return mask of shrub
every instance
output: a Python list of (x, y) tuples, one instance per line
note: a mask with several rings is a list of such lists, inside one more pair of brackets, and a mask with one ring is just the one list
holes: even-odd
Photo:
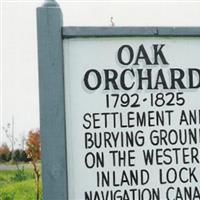
[(14, 181), (18, 182), (23, 181), (27, 179), (27, 175), (25, 173), (24, 168), (20, 169), (18, 169), (15, 174), (14, 177), (11, 178), (12, 181)]
[(0, 200), (15, 200), (15, 199), (14, 196), (15, 198), (15, 193), (8, 193), (10, 194), (6, 193), (2, 193), (1, 195), (0, 193)]

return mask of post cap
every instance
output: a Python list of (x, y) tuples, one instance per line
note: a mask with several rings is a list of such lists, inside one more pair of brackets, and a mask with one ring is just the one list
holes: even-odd
[(44, 2), (42, 6), (45, 7), (59, 7), (59, 4), (54, 0), (44, 0)]

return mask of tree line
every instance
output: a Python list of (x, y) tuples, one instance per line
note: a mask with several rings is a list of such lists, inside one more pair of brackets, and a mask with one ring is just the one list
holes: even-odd
[[(33, 161), (37, 156), (37, 160), (40, 160), (41, 149), (40, 140), (40, 131), (38, 130), (33, 130), (29, 131), (28, 137), (26, 141), (26, 148), (24, 149), (16, 148), (18, 149), (10, 149), (8, 145), (5, 143), (3, 143), (0, 147), (0, 161), (1, 163), (10, 162), (23, 162), (27, 163)], [(37, 154), (39, 155), (34, 155)]]

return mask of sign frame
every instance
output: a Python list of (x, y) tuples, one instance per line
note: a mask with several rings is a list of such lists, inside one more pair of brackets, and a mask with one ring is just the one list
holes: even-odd
[(134, 37), (138, 36), (151, 37), (200, 37), (200, 27), (63, 27), (63, 19), (62, 12), (58, 4), (53, 0), (47, 0), (41, 7), (37, 8), (37, 25), (38, 47), (39, 82), (40, 110), (40, 123), (41, 131), (42, 153), (42, 167), (43, 189), (43, 200), (68, 200), (68, 187), (67, 166), (67, 162), (66, 141), (66, 128), (65, 113), (67, 112), (65, 108), (64, 75), (63, 41), (63, 40), (68, 38), (97, 37)]

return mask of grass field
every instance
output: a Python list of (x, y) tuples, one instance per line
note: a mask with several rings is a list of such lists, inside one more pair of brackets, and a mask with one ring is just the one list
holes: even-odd
[[(16, 170), (0, 170), (0, 200), (36, 200), (35, 187), (35, 181), (33, 171), (32, 169), (25, 169), (23, 173), (20, 173)], [(40, 190), (41, 192), (41, 188), (40, 186)], [(41, 182), (40, 185), (41, 187)]]

